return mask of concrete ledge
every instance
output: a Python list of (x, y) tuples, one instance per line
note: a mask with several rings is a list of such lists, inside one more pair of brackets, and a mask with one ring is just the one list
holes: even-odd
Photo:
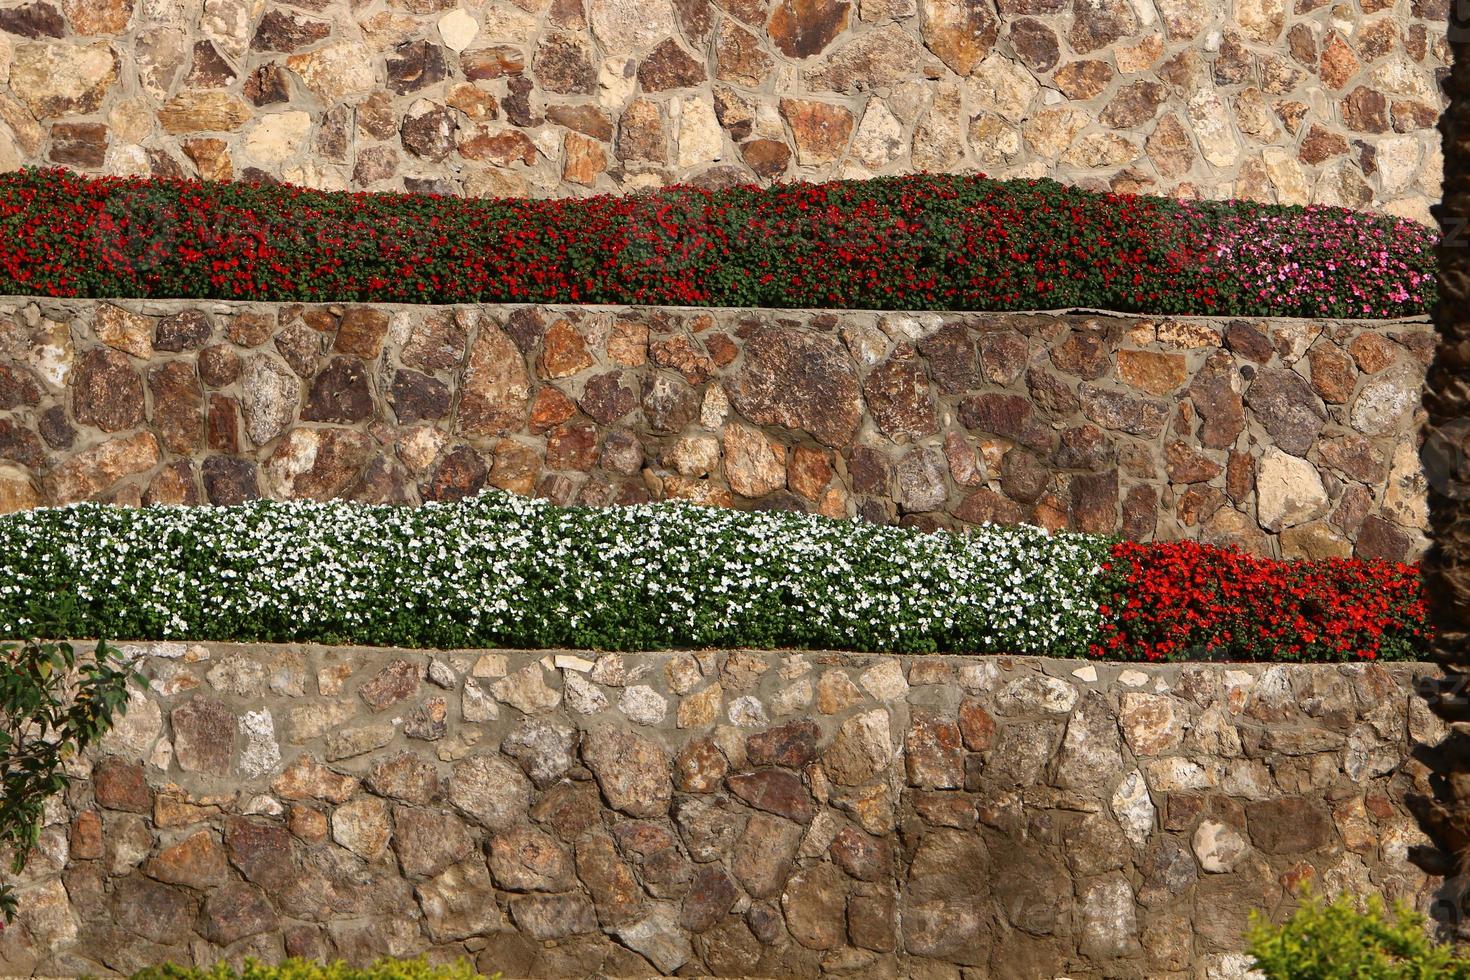
[(973, 967), (1006, 976), (1236, 976), (1244, 971), (1241, 935), (1251, 908), (1282, 914), (1296, 884), (1404, 898), (1426, 908), (1438, 883), (1407, 862), (1407, 849), (1423, 839), (1403, 800), (1428, 784), (1412, 749), (1439, 741), (1443, 727), (1413, 691), (1414, 678), (1437, 673), (1428, 665), (1111, 664), (1038, 658), (886, 657), (816, 652), (720, 651), (608, 654), (567, 651), (421, 651), (309, 646), (123, 643), (152, 681), (52, 818), (23, 884), (21, 925), (0, 934), (0, 970), (9, 973), (125, 972), (164, 961), (208, 963), (222, 957), (464, 955), (513, 977), (652, 974), (950, 976)]

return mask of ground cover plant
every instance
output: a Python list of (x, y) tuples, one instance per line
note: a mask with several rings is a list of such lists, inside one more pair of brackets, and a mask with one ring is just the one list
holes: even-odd
[[(354, 967), (341, 960), (324, 963), (293, 957), (274, 965), (265, 964), (249, 957), (238, 968), (223, 960), (207, 968), (168, 963), (142, 970), (133, 974), (130, 980), (480, 980), (482, 975), (464, 959), (451, 963), (431, 963), (424, 957), (400, 960), (384, 957), (364, 967)], [(488, 980), (497, 980), (501, 974), (495, 973)]]
[(986, 525), (966, 534), (934, 533), (798, 514), (724, 510), (669, 503), (602, 509), (566, 508), (494, 491), (461, 503), (399, 508), (343, 503), (263, 502), (218, 508), (125, 508), (88, 504), (0, 516), (0, 635), (24, 635), (44, 620), (71, 636), (367, 644), (388, 646), (649, 649), (697, 647), (775, 647), (1100, 656), (1122, 659), (1402, 659), (1421, 655), (1428, 636), (1415, 567), (1378, 561), (1274, 562), (1201, 546), (1126, 544), (1101, 536)]
[(1470, 977), (1470, 958), (1454, 945), (1436, 943), (1430, 940), (1425, 917), (1400, 904), (1387, 913), (1377, 896), (1370, 896), (1365, 907), (1346, 893), (1325, 904), (1308, 893), (1290, 918), (1276, 926), (1259, 913), (1252, 913), (1252, 925), (1247, 937), (1254, 968), (1269, 980), (1451, 980)]
[(1045, 179), (998, 181), (975, 175), (922, 175), (712, 191), (683, 187), (638, 196), (553, 200), (459, 200), (432, 195), (322, 192), (271, 184), (225, 184), (161, 178), (86, 178), (65, 171), (33, 169), (0, 175), (0, 292), (54, 296), (437, 303), (488, 302), (659, 304), (751, 307), (986, 310), (1085, 308), (1163, 314), (1383, 317), (1425, 313), (1435, 303), (1434, 233), (1410, 221), (1330, 207), (1275, 206), (1242, 201), (1198, 202), (1087, 191)]

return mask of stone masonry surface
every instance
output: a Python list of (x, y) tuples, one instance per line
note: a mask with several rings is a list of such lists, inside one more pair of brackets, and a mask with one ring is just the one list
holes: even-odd
[(1074, 313), (993, 315), (551, 307), (378, 307), (28, 300), (0, 300), (0, 511), (92, 499), (129, 503), (238, 503), (261, 496), (407, 503), (459, 499), (489, 486), (587, 506), (674, 498), (724, 506), (783, 508), (930, 528), (1025, 521), (1147, 540), (1196, 539), (1286, 556), (1416, 557), (1425, 545), (1425, 485), (1417, 454), (1419, 393), (1434, 337), (1427, 322), (1171, 319)]
[(275, 178), (314, 187), (525, 196), (628, 192), (678, 181), (705, 184), (977, 169), (999, 176), (1047, 176), (1117, 190), (1367, 207), (1430, 222), (1428, 206), (1439, 199), (1441, 155), (1434, 123), (1445, 102), (1438, 83), (1448, 63), (1447, 0), (565, 0), (3, 0), (0, 4), (0, 168), (53, 163), (93, 173)]
[(519, 976), (649, 975), (959, 977), (1244, 977), (1241, 934), (1251, 908), (1282, 916), (1303, 881), (1322, 893), (1380, 894), (1426, 908), (1438, 886), (1407, 859), (1422, 837), (1403, 800), (1428, 790), (1428, 771), (1411, 753), (1444, 733), (1412, 685), (1429, 665), (1122, 665), (1028, 658), (909, 657), (743, 651), (636, 654), (487, 652), (163, 643), (122, 646), (153, 681), (95, 755), (79, 760), (71, 795), (56, 801), (20, 890), (21, 922), (0, 935), (0, 972), (66, 974), (132, 971), (149, 964), (283, 957), (470, 956), (483, 971)]

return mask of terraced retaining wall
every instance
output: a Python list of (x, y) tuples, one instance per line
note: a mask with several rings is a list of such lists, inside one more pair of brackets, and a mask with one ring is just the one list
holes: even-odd
[(1427, 907), (1437, 886), (1406, 859), (1422, 838), (1403, 800), (1429, 787), (1414, 748), (1439, 740), (1443, 726), (1411, 690), (1427, 665), (1114, 665), (1043, 659), (737, 652), (634, 654), (436, 652), (182, 643), (125, 647), (153, 680), (96, 756), (81, 761), (70, 798), (54, 808), (20, 892), (21, 923), (0, 933), (0, 969), (7, 973), (126, 973), (148, 964), (284, 956), (468, 955), (485, 971), (517, 976), (704, 974), (739, 976), (1243, 976), (1242, 935), (1251, 908), (1282, 916), (1303, 881), (1323, 892), (1377, 893)]
[(1093, 314), (954, 314), (549, 307), (378, 307), (27, 300), (0, 300), (0, 510), (93, 499), (132, 503), (236, 503), (259, 496), (405, 502), (451, 500), (492, 487), (590, 506), (674, 498), (726, 506), (783, 508), (929, 527), (1020, 521), (1149, 539), (1200, 539), (1289, 556), (1416, 556), (1425, 544), (1425, 484), (1416, 453), (1419, 392), (1434, 340), (1428, 322), (1171, 319)]
[(1433, 125), (1445, 102), (1437, 81), (1448, 65), (1447, 0), (1234, 0), (373, 0), (6, 0), (0, 8), (0, 167), (49, 162), (95, 173), (275, 178), (321, 188), (420, 189), (471, 196), (627, 192), (680, 181), (706, 184), (977, 169), (1000, 176), (1047, 176), (1120, 190), (1368, 207), (1429, 221), (1428, 206), (1439, 199), (1441, 156)]

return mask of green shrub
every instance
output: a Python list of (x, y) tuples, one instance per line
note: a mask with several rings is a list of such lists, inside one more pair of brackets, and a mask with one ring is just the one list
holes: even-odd
[[(39, 838), (47, 799), (65, 790), (72, 780), (64, 765), (101, 739), (126, 708), (128, 680), (147, 681), (123, 664), (113, 665), (113, 652), (104, 641), (97, 644), (91, 662), (79, 662), (71, 644), (30, 640), (20, 644), (0, 646), (0, 769), (3, 773), (3, 796), (0, 800), (0, 843), (10, 850), (12, 874), (21, 872)], [(0, 910), (9, 922), (17, 911), (17, 899), (11, 884), (0, 884)]]
[(1453, 946), (1436, 944), (1428, 937), (1425, 917), (1398, 903), (1390, 916), (1376, 896), (1370, 898), (1364, 911), (1351, 899), (1342, 895), (1330, 903), (1320, 902), (1307, 893), (1302, 904), (1286, 922), (1277, 927), (1255, 912), (1247, 937), (1256, 968), (1273, 980), (1435, 980), (1442, 978), (1470, 978), (1470, 958), (1460, 955)]
[(431, 964), (424, 956), (413, 960), (379, 959), (366, 968), (355, 968), (341, 961), (324, 964), (294, 957), (274, 966), (259, 963), (248, 958), (240, 971), (221, 961), (208, 969), (167, 964), (133, 973), (132, 980), (475, 980), (481, 975), (463, 958), (452, 964)]

